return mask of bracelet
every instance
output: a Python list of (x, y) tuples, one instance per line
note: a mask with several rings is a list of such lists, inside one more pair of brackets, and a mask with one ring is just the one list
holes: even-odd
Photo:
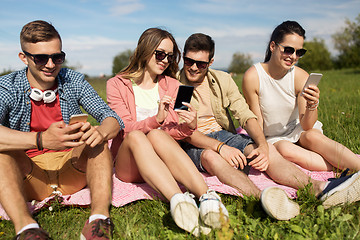
[(42, 132), (37, 132), (36, 137), (36, 145), (38, 150), (41, 151), (43, 150), (42, 139)]
[(311, 105), (307, 105), (306, 108), (311, 111), (316, 110), (319, 104), (319, 102), (318, 100), (315, 104)]
[(220, 151), (222, 147), (225, 143), (224, 142), (220, 142), (220, 143), (217, 147), (217, 153), (220, 154)]

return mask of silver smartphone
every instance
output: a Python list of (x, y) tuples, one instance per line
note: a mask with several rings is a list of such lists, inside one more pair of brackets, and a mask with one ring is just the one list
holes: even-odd
[(70, 118), (69, 125), (80, 122), (87, 122), (88, 114), (75, 114), (77, 115), (72, 115)]
[(313, 85), (317, 86), (319, 83), (323, 75), (320, 73), (311, 73), (308, 78), (301, 92), (301, 97), (303, 94), (305, 89), (309, 87), (309, 85)]

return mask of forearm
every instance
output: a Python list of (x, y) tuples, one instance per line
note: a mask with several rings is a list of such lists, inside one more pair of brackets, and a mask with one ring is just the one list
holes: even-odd
[(13, 130), (3, 126), (0, 126), (0, 152), (16, 150), (26, 150), (30, 149), (37, 148), (36, 143), (36, 132), (23, 132), (15, 130)]
[(316, 109), (312, 109), (306, 108), (304, 115), (300, 118), (300, 123), (302, 127), (305, 131), (311, 129), (312, 129), (318, 118), (318, 116), (317, 107)]
[(209, 137), (202, 133), (197, 130), (189, 137), (184, 139), (187, 142), (191, 144), (196, 147), (204, 149), (210, 149), (216, 152), (219, 145), (221, 142), (213, 138)]
[(252, 118), (248, 120), (245, 125), (245, 130), (254, 141), (257, 145), (258, 147), (263, 146), (267, 146), (267, 142), (264, 135), (262, 130), (259, 125), (259, 124), (255, 118)]
[(100, 126), (97, 129), (104, 138), (104, 140), (109, 140), (117, 136), (118, 133), (120, 129), (120, 126), (118, 122), (115, 118), (111, 117), (107, 117), (109, 118), (104, 119)]

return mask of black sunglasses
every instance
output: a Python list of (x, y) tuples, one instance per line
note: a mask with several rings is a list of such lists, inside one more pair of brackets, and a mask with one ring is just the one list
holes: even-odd
[(173, 62), (175, 60), (175, 56), (173, 54), (165, 53), (164, 51), (156, 50), (155, 51), (155, 56), (156, 60), (161, 61), (165, 59), (167, 57), (169, 63)]
[(62, 50), (61, 53), (57, 53), (49, 55), (45, 54), (32, 54), (28, 52), (24, 51), (23, 51), (25, 55), (30, 56), (31, 56), (35, 64), (40, 65), (46, 65), (48, 62), (49, 58), (51, 58), (54, 64), (62, 64), (65, 60), (65, 55), (66, 55)]
[(187, 57), (183, 57), (184, 63), (185, 65), (190, 67), (193, 66), (194, 63), (196, 63), (197, 68), (200, 69), (204, 69), (208, 66), (209, 62), (199, 61), (197, 61)]
[(295, 52), (296, 52), (296, 56), (300, 58), (304, 56), (307, 50), (303, 48), (301, 49), (296, 50), (292, 47), (288, 46), (284, 46), (278, 43), (275, 43), (278, 45), (284, 48), (283, 53), (287, 55), (291, 55)]

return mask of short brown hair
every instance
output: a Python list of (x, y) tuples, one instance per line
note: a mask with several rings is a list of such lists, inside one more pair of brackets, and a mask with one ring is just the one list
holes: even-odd
[(20, 40), (21, 48), (24, 49), (25, 42), (26, 43), (30, 43), (45, 42), (58, 38), (61, 43), (61, 38), (58, 32), (53, 25), (45, 21), (40, 20), (36, 20), (28, 23), (25, 25), (23, 27), (20, 34)]
[(202, 33), (197, 33), (193, 34), (186, 40), (184, 48), (184, 57), (188, 51), (204, 51), (209, 52), (209, 61), (213, 58), (215, 50), (215, 44), (212, 38), (209, 36)]

